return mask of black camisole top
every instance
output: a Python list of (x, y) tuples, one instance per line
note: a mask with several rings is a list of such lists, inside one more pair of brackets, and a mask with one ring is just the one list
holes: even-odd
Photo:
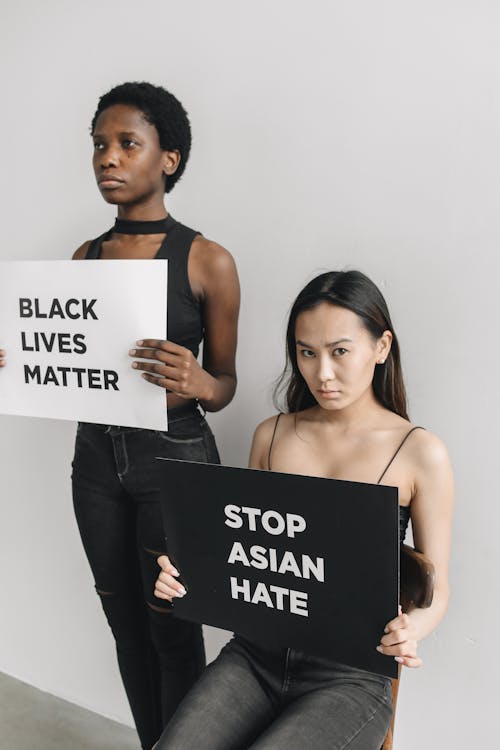
[[(199, 348), (204, 332), (200, 302), (196, 300), (192, 292), (188, 276), (188, 257), (192, 242), (200, 233), (185, 226), (169, 215), (165, 221), (166, 235), (154, 258), (168, 260), (168, 266), (167, 339), (191, 350), (196, 359), (199, 352)], [(111, 237), (113, 228), (106, 232), (91, 242), (86, 254), (86, 259), (99, 259), (102, 251), (102, 243)]]

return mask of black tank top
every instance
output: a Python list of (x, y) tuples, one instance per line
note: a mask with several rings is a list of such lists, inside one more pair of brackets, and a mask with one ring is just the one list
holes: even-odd
[[(399, 505), (399, 537), (401, 545), (404, 541), (408, 524), (410, 519), (410, 510), (409, 506), (403, 506)], [(389, 461), (376, 483), (379, 484), (401, 449), (408, 438), (416, 429), (424, 429), (423, 427), (415, 426), (407, 432)], [(271, 457), (272, 447), (275, 439), (278, 423), (281, 416), (281, 413), (277, 415), (268, 452), (268, 470), (271, 470)]]
[[(155, 257), (159, 259), (168, 259), (168, 286), (167, 335), (168, 340), (190, 349), (197, 358), (201, 341), (204, 333), (200, 304), (194, 297), (188, 278), (188, 257), (192, 242), (200, 233), (185, 226), (175, 220), (169, 215), (166, 220), (167, 233)], [(85, 258), (91, 260), (100, 258), (103, 242), (111, 238), (113, 228), (90, 242)]]

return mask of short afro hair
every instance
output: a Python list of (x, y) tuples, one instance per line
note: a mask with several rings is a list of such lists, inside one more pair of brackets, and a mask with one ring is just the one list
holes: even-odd
[(162, 87), (146, 82), (126, 82), (111, 89), (100, 98), (91, 125), (91, 131), (93, 135), (97, 119), (102, 112), (113, 105), (120, 104), (132, 106), (140, 110), (143, 114), (146, 120), (156, 128), (162, 150), (169, 151), (179, 150), (180, 154), (180, 161), (177, 170), (171, 175), (166, 175), (165, 192), (170, 192), (183, 173), (189, 156), (191, 145), (191, 129), (187, 113), (177, 98)]

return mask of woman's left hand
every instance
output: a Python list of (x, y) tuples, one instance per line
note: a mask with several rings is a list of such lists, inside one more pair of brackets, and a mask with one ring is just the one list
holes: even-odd
[(130, 356), (148, 360), (154, 360), (154, 362), (133, 361), (132, 367), (143, 371), (142, 375), (146, 380), (183, 398), (190, 399), (209, 400), (212, 394), (214, 378), (202, 368), (190, 350), (167, 340), (147, 339), (136, 342), (139, 348), (128, 351)]
[(385, 655), (393, 656), (397, 662), (405, 666), (415, 668), (422, 666), (423, 662), (421, 658), (417, 656), (417, 651), (418, 643), (409, 616), (402, 613), (401, 607), (399, 607), (399, 616), (388, 622), (384, 630), (385, 634), (381, 639), (380, 645), (376, 647), (379, 652)]

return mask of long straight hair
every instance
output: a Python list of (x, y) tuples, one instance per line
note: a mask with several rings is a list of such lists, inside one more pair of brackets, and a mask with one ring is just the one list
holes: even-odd
[(366, 329), (374, 340), (378, 340), (386, 329), (392, 333), (392, 345), (385, 363), (376, 365), (372, 383), (374, 395), (382, 406), (408, 420), (406, 392), (401, 368), (399, 344), (390, 317), (386, 302), (378, 287), (365, 275), (358, 271), (333, 271), (321, 274), (308, 283), (298, 295), (292, 306), (287, 326), (286, 341), (287, 354), (285, 367), (277, 383), (274, 395), (276, 403), (279, 399), (279, 395), (285, 393), (286, 407), (291, 414), (316, 405), (317, 401), (311, 392), (300, 372), (297, 361), (295, 330), (297, 317), (303, 312), (314, 308), (325, 302), (348, 309), (358, 315)]

